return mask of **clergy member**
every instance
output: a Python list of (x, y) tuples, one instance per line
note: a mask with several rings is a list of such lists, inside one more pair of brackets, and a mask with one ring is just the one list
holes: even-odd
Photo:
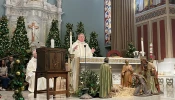
[(94, 52), (95, 52), (95, 49), (94, 48), (90, 49), (89, 45), (86, 43), (85, 43), (84, 39), (85, 41), (85, 37), (83, 33), (80, 33), (78, 36), (78, 40), (77, 41), (73, 43), (72, 48), (69, 49), (69, 52), (71, 49), (74, 55), (75, 53), (75, 57), (85, 57), (85, 51), (86, 53), (86, 57), (92, 57)]
[[(28, 90), (31, 92), (34, 92), (34, 89), (35, 85), (34, 87), (35, 83), (35, 73), (36, 69), (37, 65), (36, 67), (37, 63), (37, 54), (35, 49), (33, 52), (33, 56), (29, 62), (26, 69), (26, 80), (29, 84)], [(37, 90), (46, 90), (46, 79), (43, 77), (39, 78), (38, 79), (37, 86)], [(49, 80), (50, 88), (53, 88), (53, 83), (52, 79)]]
[(104, 61), (105, 62), (101, 65), (100, 70), (100, 79), (99, 77), (100, 81), (100, 88), (99, 97), (102, 98), (106, 98), (110, 97), (109, 94), (111, 92), (112, 84), (112, 77), (111, 66), (107, 63), (109, 62), (109, 58), (105, 58)]
[(72, 71), (72, 83), (71, 83), (73, 87), (74, 92), (78, 90), (79, 74), (80, 70), (79, 72), (80, 67), (79, 69), (78, 57), (86, 57), (84, 56), (89, 57), (93, 57), (93, 52), (94, 54), (95, 50), (94, 48), (90, 49), (89, 45), (86, 43), (85, 43), (84, 39), (85, 41), (85, 37), (83, 33), (80, 33), (78, 36), (78, 40), (72, 44), (72, 48), (69, 48), (69, 52), (73, 54), (74, 54), (74, 58), (71, 63), (72, 69), (71, 67)]

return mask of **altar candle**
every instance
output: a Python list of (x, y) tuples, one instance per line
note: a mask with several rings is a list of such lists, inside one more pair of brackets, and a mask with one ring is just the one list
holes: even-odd
[(143, 53), (144, 51), (144, 49), (143, 38), (141, 38), (141, 47)]
[(150, 43), (150, 54), (154, 53), (153, 52), (153, 45), (154, 44)]
[(152, 56), (153, 52), (153, 45), (154, 44), (150, 43), (150, 58), (152, 58), (153, 54)]
[(54, 48), (54, 39), (51, 39), (51, 48)]
[(70, 31), (70, 54), (72, 54), (72, 31)]

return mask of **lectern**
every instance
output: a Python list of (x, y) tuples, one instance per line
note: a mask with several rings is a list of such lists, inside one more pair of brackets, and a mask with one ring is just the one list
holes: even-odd
[[(50, 48), (42, 47), (44, 48), (39, 48), (36, 50), (37, 54), (37, 67), (35, 77), (35, 85), (34, 94), (34, 98), (36, 98), (37, 93), (47, 92), (47, 100), (49, 100), (49, 96), (51, 95), (60, 94), (66, 93), (67, 98), (69, 95), (69, 90), (68, 75), (68, 71), (65, 71), (65, 55), (66, 51), (65, 49), (55, 48)], [(66, 79), (66, 90), (60, 91), (56, 91), (56, 78), (58, 77), (62, 77)], [(38, 91), (37, 88), (37, 79), (41, 77), (45, 77), (47, 82), (46, 83), (47, 87), (46, 91)], [(54, 78), (54, 88), (52, 89), (49, 88), (49, 80), (50, 78)]]
[(64, 71), (65, 69), (65, 54), (66, 50), (65, 49), (55, 48), (47, 48), (43, 47), (45, 48), (39, 48), (35, 51), (37, 51), (37, 71)]

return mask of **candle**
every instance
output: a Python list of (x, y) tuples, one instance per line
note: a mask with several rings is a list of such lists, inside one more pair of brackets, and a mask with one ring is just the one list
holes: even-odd
[(70, 54), (72, 54), (72, 31), (70, 31)]
[(51, 48), (54, 48), (54, 39), (51, 39)]
[(144, 51), (144, 49), (143, 38), (141, 38), (141, 49), (143, 53)]
[(154, 44), (150, 43), (150, 54), (153, 53), (153, 45)]
[(153, 52), (153, 45), (154, 44), (150, 43), (150, 58), (152, 58), (153, 54), (152, 56)]

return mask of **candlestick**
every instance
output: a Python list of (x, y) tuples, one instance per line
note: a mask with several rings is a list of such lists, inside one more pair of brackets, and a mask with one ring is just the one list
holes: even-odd
[(143, 38), (141, 38), (141, 49), (143, 53), (144, 51), (144, 49)]
[(72, 31), (70, 31), (70, 54), (72, 54)]
[(51, 48), (54, 48), (54, 39), (51, 39)]

